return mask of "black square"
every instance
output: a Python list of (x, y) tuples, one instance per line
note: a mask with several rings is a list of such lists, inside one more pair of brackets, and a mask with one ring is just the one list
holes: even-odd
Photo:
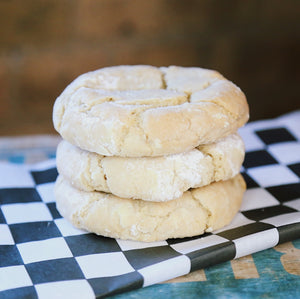
[(42, 201), (38, 193), (35, 188), (6, 188), (4, 189), (0, 189), (0, 204), (1, 204), (24, 203)]
[(256, 222), (251, 224), (243, 225), (243, 226), (224, 231), (217, 234), (216, 235), (220, 236), (232, 241), (248, 235), (254, 234), (263, 231), (269, 230), (274, 228), (274, 226), (270, 224), (264, 223)]
[(55, 181), (58, 175), (57, 169), (56, 168), (52, 168), (50, 169), (49, 169), (41, 171), (31, 171), (31, 174), (36, 184), (42, 184), (46, 183), (53, 182)]
[(282, 185), (271, 187), (266, 188), (266, 190), (272, 194), (275, 198), (281, 202), (284, 202), (299, 198), (300, 198), (300, 183), (296, 183), (294, 184), (290, 184)]
[(32, 263), (25, 265), (26, 268), (34, 284), (59, 281), (68, 280), (83, 279), (85, 278), (78, 264), (74, 258), (64, 258), (62, 259), (50, 260), (39, 262)]
[(300, 239), (300, 220), (299, 218), (299, 222), (278, 227), (279, 237), (279, 243), (283, 243), (298, 239), (299, 237)]
[(0, 267), (5, 267), (17, 265), (23, 265), (23, 261), (17, 248), (15, 245), (1, 245), (0, 248)]
[(0, 223), (6, 223), (6, 222), (5, 218), (1, 209), (1, 205), (0, 208)]
[(230, 241), (222, 243), (213, 246), (202, 249), (186, 254), (191, 260), (191, 272), (197, 270), (209, 267), (210, 266), (230, 260), (234, 258), (236, 254), (236, 251), (234, 243)]
[(295, 212), (296, 210), (294, 209), (286, 206), (280, 205), (275, 205), (277, 206), (273, 206), (256, 209), (251, 210), (242, 212), (244, 216), (245, 216), (249, 219), (257, 221), (261, 220), (280, 215)]
[(24, 287), (18, 288), (2, 291), (0, 295), (1, 299), (11, 299), (16, 298), (29, 299), (33, 299), (38, 298), (35, 288), (32, 286), (28, 286), (30, 287)]
[(92, 254), (110, 252), (117, 252), (122, 251), (115, 239), (99, 236), (95, 234), (84, 234), (80, 235), (65, 237), (65, 239), (71, 251), (74, 256), (78, 256)]
[(89, 279), (88, 281), (93, 289), (95, 294), (97, 298), (100, 297), (110, 296), (116, 294), (140, 288), (143, 286), (143, 279), (142, 275), (135, 271), (127, 274), (117, 276), (100, 278)]
[(43, 240), (57, 237), (61, 237), (61, 234), (57, 227), (53, 221), (44, 221), (42, 222), (31, 222), (27, 223), (15, 224), (10, 225), (10, 229), (16, 243), (21, 243), (25, 242)]
[(256, 151), (246, 152), (245, 157), (245, 159), (243, 165), (246, 168), (256, 167), (261, 166), (274, 164), (278, 164), (278, 163), (267, 151), (263, 150), (258, 150)]
[(300, 163), (298, 163), (289, 165), (288, 166), (300, 179)]
[(246, 172), (243, 172), (241, 173), (246, 183), (247, 189), (249, 189), (259, 187), (259, 186), (256, 182), (256, 181), (252, 179), (253, 178), (249, 176)]
[(127, 259), (134, 269), (138, 270), (139, 269), (140, 269), (157, 263), (182, 255), (170, 247), (168, 246), (156, 246), (158, 247), (154, 247), (139, 249), (130, 250), (123, 252)]
[(268, 145), (276, 143), (291, 141), (296, 141), (297, 139), (285, 128), (284, 128), (280, 127), (282, 128), (277, 128), (264, 130), (260, 130), (255, 132), (260, 138), (264, 143)]
[(175, 244), (182, 243), (194, 240), (205, 237), (211, 235), (211, 233), (204, 233), (204, 234), (191, 237), (180, 238), (176, 238), (168, 239), (166, 240), (169, 245), (173, 245)]
[(58, 211), (56, 207), (56, 203), (54, 202), (50, 202), (52, 203), (47, 203), (47, 206), (53, 218), (53, 219), (57, 219), (62, 218), (62, 217)]

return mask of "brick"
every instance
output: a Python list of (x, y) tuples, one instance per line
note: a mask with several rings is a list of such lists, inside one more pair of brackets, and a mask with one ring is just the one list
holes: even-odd
[(136, 46), (130, 44), (122, 43), (120, 48), (115, 48), (112, 61), (109, 61), (113, 64), (148, 64), (157, 66), (178, 65), (186, 66), (199, 65), (203, 62), (209, 60), (210, 53), (207, 49), (207, 45), (201, 48), (199, 48), (197, 44), (189, 43), (191, 44), (179, 44), (172, 42), (164, 43), (160, 43), (144, 44)]
[(299, 49), (299, 34), (297, 2), (288, 0), (284, 2), (277, 0), (272, 1), (272, 5), (267, 1), (242, 1), (154, 0), (150, 1), (130, 0), (81, 0), (43, 1), (29, 0), (24, 3), (18, 0), (0, 1), (0, 134), (52, 133), (52, 107), (55, 99), (67, 84), (80, 74), (92, 70), (105, 66), (123, 64), (181, 65), (188, 66), (192, 65), (216, 69), (238, 85), (244, 90), (250, 103), (251, 119), (273, 117), (292, 110), (299, 109), (297, 96), (298, 92), (299, 77), (297, 64)]
[(16, 110), (15, 107), (16, 101), (15, 84), (15, 80), (14, 64), (12, 60), (4, 56), (0, 56), (0, 135), (5, 134), (8, 125), (14, 125), (14, 121), (11, 120), (15, 119)]
[(4, 117), (6, 114), (10, 112), (11, 104), (10, 97), (11, 99), (11, 93), (10, 95), (11, 87), (11, 73), (9, 68), (5, 60), (4, 59), (0, 59), (0, 119)]
[[(116, 64), (150, 64), (159, 66), (172, 64), (185, 65), (194, 65), (201, 52), (195, 45), (178, 45), (169, 43), (152, 45), (140, 45), (138, 46), (125, 43), (117, 44), (122, 47), (114, 47), (114, 43), (107, 47), (103, 47), (101, 50), (80, 45), (71, 48), (67, 51), (54, 49), (25, 55), (20, 65), (17, 79), (18, 99), (15, 111), (16, 117), (22, 125), (21, 130), (32, 133), (45, 129), (44, 133), (53, 132), (52, 123), (52, 110), (55, 99), (72, 80), (82, 73), (106, 66)], [(202, 53), (210, 53), (204, 49)], [(18, 133), (10, 130), (11, 134)]]
[(204, 32), (208, 29), (209, 16), (205, 14), (205, 4), (201, 1), (188, 1), (188, 5), (182, 4), (182, 1), (171, 1), (161, 0), (145, 1), (133, 0), (129, 1), (117, 0), (104, 0), (100, 1), (86, 0), (79, 0), (76, 17), (78, 21), (76, 25), (78, 38), (88, 41), (118, 39), (122, 39), (130, 38), (144, 40), (151, 38), (160, 39), (158, 38), (177, 39), (180, 37), (188, 38), (191, 32)]
[(211, 34), (214, 36), (219, 36), (228, 35), (232, 37), (237, 37), (241, 40), (246, 40), (247, 38), (268, 39), (276, 38), (279, 36), (292, 36), (299, 32), (299, 10), (300, 6), (297, 1), (291, 0), (284, 1), (284, 6), (280, 0), (268, 1), (221, 1), (215, 0), (209, 2), (206, 12), (210, 17), (210, 32), (206, 32), (206, 34)]
[(178, 46), (174, 44), (159, 44), (150, 46), (146, 45), (140, 45), (139, 47), (124, 43), (123, 44), (117, 43), (122, 47), (113, 47), (113, 44), (106, 48), (104, 47), (100, 50), (93, 48), (89, 48), (79, 45), (67, 51), (48, 51), (40, 52), (25, 56), (20, 70), (19, 79), (19, 92), (23, 99), (20, 103), (22, 113), (25, 114), (31, 109), (30, 105), (34, 105), (35, 109), (42, 111), (49, 108), (56, 98), (66, 86), (70, 82), (79, 75), (85, 72), (100, 68), (106, 66), (116, 64), (138, 64), (167, 65), (171, 64), (186, 65), (193, 65), (199, 54), (198, 48), (190, 46), (188, 52), (186, 45)]
[(26, 1), (13, 0), (9, 1), (0, 1), (0, 49), (21, 49), (25, 47), (43, 46), (59, 42), (63, 42), (72, 36), (73, 21), (71, 13), (72, 11), (72, 6), (70, 1), (66, 0), (56, 1), (48, 0), (40, 1), (30, 0)]
[(299, 81), (299, 77), (298, 68), (296, 67), (300, 45), (297, 41), (291, 39), (275, 40), (270, 39), (266, 40), (256, 40), (250, 39), (240, 44), (234, 62), (236, 69), (233, 78), (244, 90), (247, 95), (251, 110), (252, 120), (258, 119), (275, 117), (293, 110), (299, 109), (298, 89)]
[(41, 133), (53, 133), (52, 116), (53, 105), (56, 98), (69, 83), (76, 77), (82, 73), (97, 68), (99, 64), (103, 66), (103, 56), (99, 50), (88, 51), (84, 49), (78, 48), (60, 51), (53, 49), (46, 51), (37, 52), (25, 55), (22, 62), (18, 76), (18, 89), (19, 97), (16, 110), (19, 121), (24, 123), (24, 131), (32, 133), (38, 131)]

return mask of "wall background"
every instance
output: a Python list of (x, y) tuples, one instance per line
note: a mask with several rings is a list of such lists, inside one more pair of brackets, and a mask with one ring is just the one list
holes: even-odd
[(251, 120), (274, 117), (293, 110), (300, 108), (299, 102), (300, 5), (299, 0), (268, 0), (264, 1), (248, 0), (244, 1), (230, 0), (225, 1), (217, 0), (202, 1), (192, 0), (154, 0), (150, 1), (132, 0), (45, 0), (41, 1), (33, 0), (1, 0), (0, 5), (0, 136), (49, 133), (55, 134), (52, 124), (52, 109), (55, 99), (67, 84), (82, 73), (105, 66), (123, 64), (135, 64), (199, 66), (218, 70), (226, 77), (240, 86), (247, 96), (251, 111)]

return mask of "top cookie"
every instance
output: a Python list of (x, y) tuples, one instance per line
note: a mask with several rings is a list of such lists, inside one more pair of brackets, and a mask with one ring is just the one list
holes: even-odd
[(173, 154), (188, 151), (202, 144), (212, 143), (233, 133), (240, 127), (246, 123), (249, 117), (248, 105), (244, 94), (236, 85), (226, 79), (216, 71), (193, 67), (180, 67), (174, 66), (157, 68), (152, 66), (137, 65), (139, 66), (115, 66), (101, 69), (81, 75), (68, 86), (56, 100), (54, 105), (53, 116), (54, 127), (64, 139), (83, 149), (107, 156), (137, 157)]

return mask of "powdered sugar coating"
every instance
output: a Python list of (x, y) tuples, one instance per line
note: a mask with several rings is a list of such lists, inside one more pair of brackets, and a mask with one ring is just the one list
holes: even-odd
[(203, 186), (215, 181), (226, 180), (236, 175), (239, 171), (243, 161), (245, 152), (243, 142), (239, 135), (235, 134), (227, 137), (215, 143), (208, 145), (199, 147), (188, 152), (158, 157), (151, 157), (129, 158), (104, 156), (82, 150), (72, 145), (66, 141), (62, 141), (59, 145), (57, 151), (57, 166), (59, 173), (71, 182), (76, 188), (87, 191), (92, 191), (96, 190), (111, 193), (119, 197), (128, 198), (141, 199), (149, 201), (167, 201), (180, 197), (186, 190)]
[(100, 235), (117, 238), (149, 242), (164, 240), (170, 238), (179, 238), (193, 236), (202, 234), (206, 231), (211, 231), (216, 230), (230, 223), (237, 212), (240, 206), (245, 189), (245, 182), (240, 174), (229, 180), (217, 182), (204, 187), (194, 189), (184, 192), (180, 198), (165, 202), (155, 203), (138, 199), (134, 200), (118, 197), (113, 195), (100, 192), (89, 192), (81, 191), (71, 186), (63, 177), (59, 176), (55, 185), (54, 192), (59, 212), (76, 227), (90, 231)]
[(188, 151), (200, 145), (214, 142), (233, 133), (248, 120), (248, 107), (245, 96), (238, 87), (215, 71), (200, 68), (166, 67), (141, 66), (121, 66), (105, 68), (82, 75), (72, 82), (57, 99), (54, 105), (53, 120), (55, 128), (69, 142), (83, 149), (103, 155), (110, 156), (136, 157), (169, 155)]

